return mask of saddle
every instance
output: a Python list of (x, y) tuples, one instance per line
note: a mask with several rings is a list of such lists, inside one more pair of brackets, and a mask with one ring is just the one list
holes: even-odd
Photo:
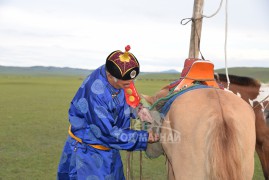
[(207, 60), (203, 60), (191, 58), (185, 60), (184, 67), (181, 74), (180, 80), (175, 84), (174, 85), (175, 89), (173, 90), (176, 91), (176, 92), (191, 86), (192, 85), (196, 82), (198, 82), (204, 85), (210, 86), (212, 87), (219, 88), (219, 86), (217, 82), (215, 81), (214, 76), (214, 64), (211, 62)]

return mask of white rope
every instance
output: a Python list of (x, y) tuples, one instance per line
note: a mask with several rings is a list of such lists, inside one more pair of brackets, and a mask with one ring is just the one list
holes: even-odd
[[(227, 44), (228, 28), (228, 0), (226, 0), (225, 9), (225, 39), (224, 48), (225, 64), (225, 69), (227, 81), (227, 89), (229, 90), (230, 81), (228, 73), (227, 56)], [(202, 15), (202, 17), (211, 18), (217, 14), (220, 10), (222, 6), (223, 0), (221, 0), (218, 8), (216, 12), (209, 16), (205, 15)]]
[(209, 16), (205, 15), (202, 15), (202, 17), (208, 18), (212, 18), (214, 16), (218, 13), (219, 13), (220, 10), (222, 6), (223, 0), (221, 0), (220, 4), (216, 12)]
[[(268, 99), (269, 97), (269, 95), (267, 95), (264, 99), (259, 102), (262, 103)], [(267, 105), (268, 105), (268, 104), (267, 103)]]
[(227, 89), (229, 89), (230, 82), (228, 73), (227, 60), (227, 44), (228, 28), (228, 0), (226, 0), (225, 13), (225, 43), (224, 47), (225, 61), (225, 69), (227, 81)]
[[(268, 94), (265, 98), (258, 102), (258, 103), (260, 103), (255, 106), (252, 108), (256, 108), (259, 104), (261, 104), (269, 98), (269, 96)], [(268, 106), (269, 102), (268, 102), (266, 106), (265, 105), (264, 109)]]
[(269, 102), (267, 102), (267, 103), (264, 107), (265, 110), (269, 104)]
[[(269, 97), (269, 95), (267, 96), (262, 100), (261, 101), (260, 103), (264, 103), (264, 101), (266, 101)], [(266, 106), (264, 107), (267, 107), (269, 103), (269, 101)]]

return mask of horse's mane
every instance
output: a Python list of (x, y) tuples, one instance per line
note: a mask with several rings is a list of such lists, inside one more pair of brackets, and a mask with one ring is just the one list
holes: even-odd
[[(260, 81), (257, 80), (249, 77), (244, 76), (230, 75), (229, 76), (230, 83), (231, 83), (243, 86), (249, 86), (260, 87), (261, 85)], [(218, 81), (227, 82), (227, 79), (226, 74), (215, 74), (215, 79)]]

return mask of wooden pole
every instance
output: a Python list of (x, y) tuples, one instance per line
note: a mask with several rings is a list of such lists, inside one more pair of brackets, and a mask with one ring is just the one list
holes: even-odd
[(202, 21), (203, 8), (204, 0), (194, 0), (193, 15), (192, 19), (193, 17), (191, 32), (190, 44), (189, 53), (189, 58), (199, 58), (199, 47), (201, 39)]

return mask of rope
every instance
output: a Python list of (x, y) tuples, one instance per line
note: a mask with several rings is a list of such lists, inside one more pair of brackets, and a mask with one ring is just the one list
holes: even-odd
[(140, 180), (142, 180), (142, 168), (143, 162), (142, 164), (142, 159), (143, 155), (142, 157), (142, 151), (138, 152), (140, 153)]
[[(222, 6), (223, 0), (221, 0), (218, 8), (216, 11), (216, 12), (209, 16), (205, 15), (204, 16), (203, 14), (201, 18), (185, 18), (181, 20), (181, 25), (185, 25), (192, 21), (192, 22), (194, 25), (195, 32), (198, 38), (198, 49), (202, 59), (205, 60), (205, 59), (200, 49), (200, 37), (197, 31), (196, 26), (196, 21), (199, 20), (200, 20), (205, 17), (206, 18), (211, 18), (215, 16), (217, 14), (218, 14)], [(194, 42), (195, 43), (195, 39)], [(194, 45), (195, 48), (195, 44)], [(184, 22), (185, 21), (187, 22)], [(228, 81), (229, 83), (229, 80)], [(229, 84), (228, 85), (229, 87)]]
[[(269, 97), (269, 95), (267, 95), (264, 99), (259, 102), (260, 103), (253, 107), (254, 108), (255, 108), (260, 104), (267, 100)], [(266, 108), (269, 103), (266, 103), (268, 104), (265, 106)]]
[[(224, 47), (225, 65), (225, 69), (227, 81), (227, 88), (229, 91), (230, 81), (228, 73), (227, 56), (227, 45), (228, 27), (228, 0), (226, 0), (225, 9), (225, 40)], [(217, 8), (216, 12), (209, 16), (203, 14), (201, 18), (195, 18), (197, 19), (191, 18), (185, 18), (181, 20), (181, 25), (185, 25), (192, 21), (194, 24), (195, 31), (198, 37), (198, 48), (201, 56), (204, 61), (204, 58), (200, 50), (200, 38), (197, 33), (195, 24), (196, 20), (199, 20), (203, 18), (211, 18), (218, 14), (222, 6), (223, 2), (223, 0), (221, 0), (218, 9)], [(187, 22), (184, 22), (185, 21)], [(195, 44), (195, 41), (194, 42)]]
[(209, 16), (205, 15), (202, 15), (202, 17), (208, 18), (212, 18), (213, 17), (217, 14), (218, 14), (222, 6), (223, 0), (221, 0), (220, 4), (216, 12)]
[(224, 47), (225, 61), (225, 69), (227, 81), (227, 89), (229, 90), (230, 81), (228, 73), (227, 60), (227, 41), (228, 25), (228, 0), (226, 0), (225, 13), (225, 43)]
[[(225, 64), (225, 69), (227, 81), (227, 89), (229, 90), (230, 81), (228, 73), (227, 60), (227, 42), (228, 26), (228, 0), (226, 0), (225, 9), (225, 39), (224, 48)], [(218, 14), (222, 6), (223, 0), (221, 0), (218, 8), (216, 12), (209, 16), (203, 15), (202, 16), (202, 17), (211, 18), (217, 14)]]
[[(129, 180), (133, 180), (133, 167), (132, 169), (133, 157), (132, 159), (133, 152), (131, 151), (126, 151), (126, 179)], [(132, 123), (130, 123), (130, 129), (134, 128), (132, 127)]]
[(265, 110), (269, 104), (269, 102), (267, 102), (267, 103), (264, 107)]
[(131, 176), (131, 180), (134, 180), (134, 173), (133, 166), (134, 168), (133, 163), (134, 162), (133, 159), (134, 152), (131, 152), (131, 168), (130, 172)]
[[(203, 56), (201, 51), (200, 48), (200, 37), (197, 31), (196, 25), (196, 21), (199, 20), (203, 19), (202, 18), (202, 17), (200, 18), (185, 18), (181, 20), (181, 25), (185, 25), (189, 23), (190, 22), (192, 22), (194, 25), (194, 30), (198, 38), (198, 49), (202, 59), (205, 60), (204, 56)], [(195, 40), (193, 42), (194, 44), (194, 48), (195, 46)], [(183, 23), (183, 21), (184, 21), (187, 20), (187, 22)], [(195, 52), (195, 49), (194, 50)]]
[[(134, 165), (134, 152), (132, 151), (126, 151), (126, 180), (132, 180), (136, 179), (133, 177), (135, 177), (134, 168), (133, 169)], [(142, 151), (139, 151), (139, 162), (140, 160), (139, 166), (140, 164), (139, 176), (140, 180), (142, 180), (143, 176), (142, 172), (143, 156)], [(130, 129), (134, 129), (134, 126), (131, 122), (130, 125)]]

